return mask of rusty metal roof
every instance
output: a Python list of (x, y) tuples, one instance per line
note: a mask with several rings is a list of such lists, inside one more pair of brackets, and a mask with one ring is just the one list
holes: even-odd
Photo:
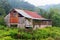
[(38, 15), (38, 13), (26, 10), (15, 9), (15, 11), (16, 11), (25, 17), (35, 19), (46, 19), (44, 18), (40, 15)]

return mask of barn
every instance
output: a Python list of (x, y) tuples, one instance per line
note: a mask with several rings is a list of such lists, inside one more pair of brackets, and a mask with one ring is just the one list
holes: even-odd
[(34, 12), (26, 10), (17, 9), (13, 9), (11, 10), (10, 10), (9, 14), (5, 16), (4, 20), (5, 20), (6, 25), (9, 27), (11, 27), (11, 25), (17, 25), (18, 28), (28, 28), (32, 27), (34, 29), (38, 28), (42, 28), (50, 26), (52, 26), (52, 21), (49, 19), (47, 19), (43, 18), (40, 14), (39, 16), (37, 12)]

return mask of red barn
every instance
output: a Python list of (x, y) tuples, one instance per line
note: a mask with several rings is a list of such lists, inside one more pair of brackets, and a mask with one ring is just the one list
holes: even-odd
[(48, 19), (43, 18), (40, 14), (39, 16), (38, 13), (26, 10), (14, 9), (13, 8), (5, 18), (4, 17), (6, 24), (10, 27), (12, 25), (17, 25), (17, 27), (24, 28), (29, 27), (33, 27), (34, 29), (39, 28), (47, 27), (48, 26), (52, 26), (52, 21)]

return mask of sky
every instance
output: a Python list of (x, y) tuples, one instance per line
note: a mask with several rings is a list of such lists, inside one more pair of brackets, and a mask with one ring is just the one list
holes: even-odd
[(60, 0), (24, 0), (36, 6), (41, 6), (53, 4), (60, 4)]

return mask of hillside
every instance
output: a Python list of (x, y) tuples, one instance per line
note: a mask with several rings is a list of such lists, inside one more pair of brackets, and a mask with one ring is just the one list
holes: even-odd
[(58, 4), (52, 5), (54, 4), (50, 5), (40, 6), (38, 7), (41, 8), (45, 10), (49, 10), (51, 8), (55, 9), (56, 8), (60, 10), (60, 4)]
[(27, 2), (19, 0), (8, 0), (8, 2), (12, 8), (17, 8), (30, 10), (34, 10), (35, 6)]

